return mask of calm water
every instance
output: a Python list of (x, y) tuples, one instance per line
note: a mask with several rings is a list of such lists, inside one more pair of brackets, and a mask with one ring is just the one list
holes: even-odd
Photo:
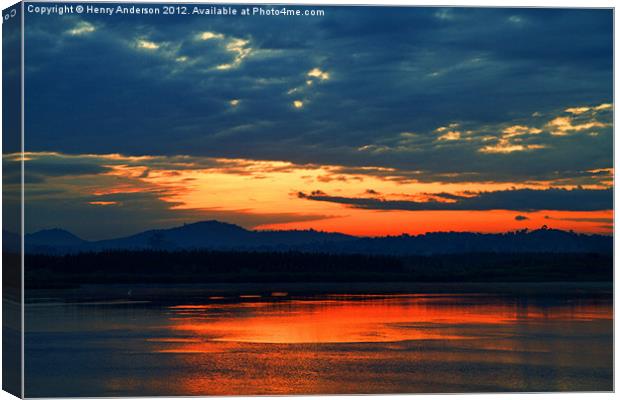
[(612, 391), (612, 305), (610, 296), (506, 296), (474, 294), (327, 295), (296, 297), (284, 292), (258, 295), (249, 293), (232, 296), (192, 296), (190, 301), (177, 300), (162, 302), (122, 300), (110, 301), (76, 301), (42, 297), (26, 308), (26, 396), (51, 396), (292, 394), (474, 392), (499, 391)]

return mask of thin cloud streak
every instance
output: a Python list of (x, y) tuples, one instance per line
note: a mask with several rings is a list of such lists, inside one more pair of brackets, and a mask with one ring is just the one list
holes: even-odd
[(504, 190), (491, 192), (481, 192), (469, 197), (450, 195), (451, 201), (433, 201), (386, 200), (374, 198), (358, 198), (331, 196), (321, 192), (313, 192), (309, 194), (300, 191), (297, 196), (302, 199), (343, 204), (351, 207), (372, 210), (434, 211), (439, 210), (469, 210), (473, 211), (496, 210), (531, 211), (545, 210), (568, 211), (590, 211), (609, 210), (613, 208), (613, 189), (556, 189), (552, 188), (543, 190), (527, 189)]

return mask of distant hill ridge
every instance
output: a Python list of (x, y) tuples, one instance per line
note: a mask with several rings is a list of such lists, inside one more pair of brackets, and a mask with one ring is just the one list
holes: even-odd
[[(217, 221), (203, 221), (166, 229), (155, 229), (120, 238), (97, 241), (86, 241), (63, 229), (48, 229), (25, 235), (25, 248), (28, 253), (58, 254), (119, 249), (151, 249), (166, 250), (201, 249), (251, 251), (298, 251), (351, 254), (422, 255), (480, 252), (566, 252), (571, 253), (584, 252), (611, 253), (613, 249), (613, 236), (589, 235), (560, 230), (543, 228), (531, 231), (525, 230), (495, 234), (467, 232), (435, 232), (413, 236), (405, 234), (398, 236), (374, 237), (361, 237), (311, 230), (267, 231), (248, 230), (236, 225)], [(4, 250), (17, 251), (19, 241), (17, 235), (4, 231)]]

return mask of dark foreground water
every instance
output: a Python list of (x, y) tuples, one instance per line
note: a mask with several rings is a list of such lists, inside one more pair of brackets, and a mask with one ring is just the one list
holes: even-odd
[(284, 291), (267, 293), (248, 290), (234, 294), (195, 290), (185, 297), (179, 287), (175, 296), (167, 297), (151, 290), (137, 297), (129, 287), (124, 298), (108, 299), (66, 291), (32, 292), (26, 310), (26, 393), (27, 397), (56, 396), (214, 395), (263, 394), (484, 392), (511, 391), (612, 391), (612, 295), (585, 293), (580, 290), (557, 294), (540, 287), (522, 294), (447, 293), (351, 294), (292, 295)]

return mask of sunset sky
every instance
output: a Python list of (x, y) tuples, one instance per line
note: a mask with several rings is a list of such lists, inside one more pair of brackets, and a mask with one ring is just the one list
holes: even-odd
[[(612, 10), (326, 7), (324, 17), (89, 16), (26, 16), (26, 232), (55, 227), (67, 229), (86, 239), (112, 238), (149, 229), (214, 219), (256, 229), (314, 229), (368, 236), (436, 231), (498, 232), (542, 226), (611, 235), (613, 227), (613, 197)], [(7, 162), (19, 162), (18, 155), (4, 155)]]

